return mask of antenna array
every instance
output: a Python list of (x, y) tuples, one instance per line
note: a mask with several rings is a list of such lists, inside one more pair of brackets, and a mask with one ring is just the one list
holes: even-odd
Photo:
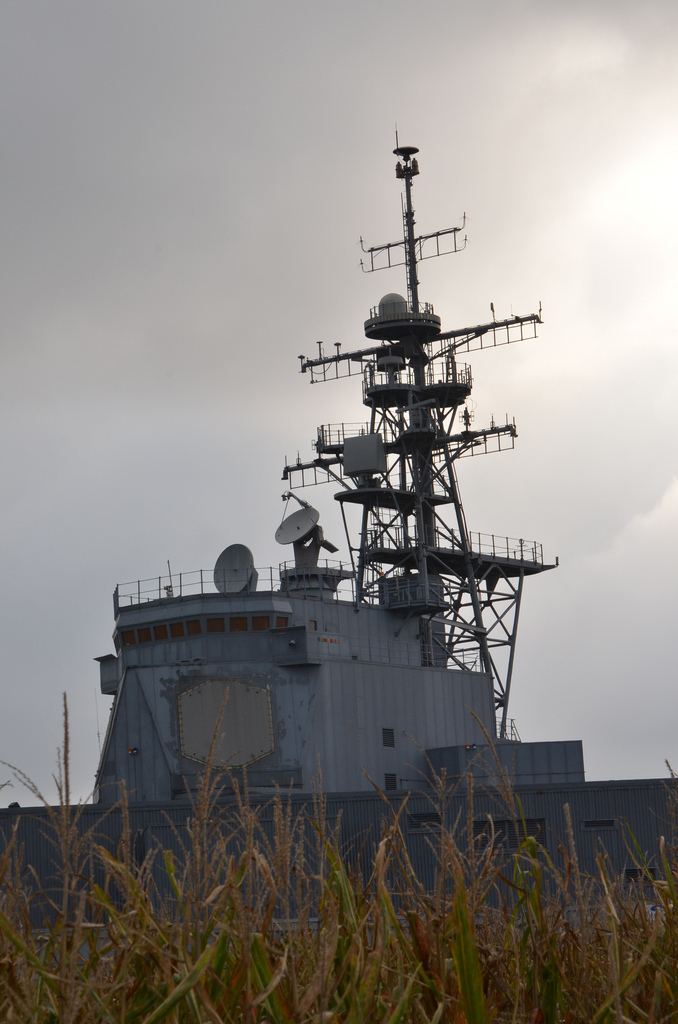
[[(506, 738), (517, 629), (524, 578), (553, 567), (544, 563), (541, 544), (468, 532), (455, 466), (461, 457), (513, 448), (517, 434), (514, 420), (473, 430), (467, 404), (474, 384), (470, 367), (458, 361), (459, 355), (535, 337), (542, 311), (498, 320), (491, 304), (491, 321), (444, 332), (432, 305), (419, 300), (418, 264), (427, 258), (459, 252), (466, 246), (463, 225), (416, 236), (412, 200), (413, 178), (419, 174), (416, 147), (396, 146), (396, 178), (403, 182), (403, 240), (364, 248), (366, 272), (405, 266), (407, 298), (391, 293), (372, 309), (363, 329), (371, 345), (360, 350), (326, 353), (320, 342), (316, 358), (300, 357), (301, 371), (310, 375), (311, 383), (361, 374), (363, 402), (370, 414), (364, 424), (330, 424), (318, 427), (315, 458), (284, 465), (283, 477), (292, 488), (329, 481), (340, 485), (337, 494), (356, 572), (356, 604), (378, 604), (393, 613), (396, 624), (413, 617), (418, 618), (422, 665), (448, 668), (472, 666), (491, 675), (500, 719), (499, 735)], [(358, 519), (357, 540), (348, 524), (352, 509)]]

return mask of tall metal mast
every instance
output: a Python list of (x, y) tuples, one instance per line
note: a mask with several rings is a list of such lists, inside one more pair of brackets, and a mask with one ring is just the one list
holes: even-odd
[(414, 212), (412, 206), (412, 178), (419, 173), (418, 163), (414, 155), (419, 151), (417, 147), (397, 147), (393, 153), (401, 158), (396, 165), (396, 177), (404, 179), (405, 185), (405, 203), (403, 212), (404, 222), (404, 236), (407, 272), (408, 295), (413, 312), (417, 313), (419, 309), (417, 267), (414, 230)]
[[(422, 665), (440, 668), (472, 667), (493, 677), (500, 738), (509, 733), (508, 707), (523, 579), (552, 566), (544, 565), (541, 544), (469, 532), (457, 480), (457, 459), (515, 446), (516, 429), (513, 421), (473, 431), (466, 403), (473, 385), (470, 367), (457, 361), (458, 354), (534, 337), (542, 312), (496, 320), (480, 325), (444, 332), (431, 304), (419, 299), (418, 264), (426, 259), (460, 251), (463, 224), (416, 237), (411, 180), (419, 173), (416, 147), (397, 146), (396, 178), (404, 182), (403, 240), (363, 249), (365, 272), (404, 265), (408, 298), (390, 292), (372, 311), (363, 328), (373, 347), (325, 355), (320, 344), (317, 358), (300, 357), (302, 372), (310, 373), (312, 382), (363, 374), (363, 401), (369, 412), (369, 421), (359, 424), (331, 424), (318, 427), (315, 459), (285, 466), (283, 476), (293, 488), (332, 479), (341, 486), (334, 498), (339, 501), (356, 572), (356, 605), (378, 604), (393, 614), (396, 636), (407, 619), (418, 619)], [(345, 510), (354, 504), (360, 511), (359, 541), (353, 546)]]

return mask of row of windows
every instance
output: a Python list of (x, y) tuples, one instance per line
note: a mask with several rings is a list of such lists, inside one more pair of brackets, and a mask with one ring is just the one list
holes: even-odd
[(274, 628), (279, 629), (288, 627), (289, 616), (273, 616), (266, 614), (248, 616), (241, 615), (228, 617), (220, 616), (165, 623), (123, 630), (115, 636), (116, 646), (130, 646), (200, 635), (230, 632), (235, 633), (253, 631), (265, 631)]

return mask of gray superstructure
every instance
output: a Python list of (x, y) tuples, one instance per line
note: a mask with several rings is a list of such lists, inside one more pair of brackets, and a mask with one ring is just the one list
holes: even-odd
[[(170, 801), (191, 796), (208, 761), (246, 779), (253, 792), (282, 787), (307, 793), (319, 788), (329, 793), (371, 790), (375, 783), (387, 791), (426, 788), (433, 767), (462, 773), (484, 747), (496, 742), (498, 758), (517, 782), (583, 782), (583, 764), (580, 743), (520, 744), (508, 712), (517, 627), (524, 579), (550, 568), (538, 543), (469, 531), (456, 475), (460, 458), (513, 447), (516, 431), (513, 421), (473, 429), (467, 403), (473, 384), (470, 367), (458, 361), (459, 354), (535, 336), (539, 312), (491, 322), (445, 332), (432, 306), (419, 300), (418, 264), (425, 258), (460, 251), (462, 226), (415, 236), (411, 183), (419, 172), (415, 147), (397, 147), (396, 176), (404, 183), (403, 240), (366, 249), (366, 271), (404, 265), (408, 295), (385, 294), (364, 324), (367, 348), (301, 358), (301, 369), (315, 381), (357, 376), (367, 412), (363, 423), (319, 426), (313, 459), (284, 465), (287, 507), (275, 539), (293, 549), (294, 559), (273, 569), (256, 568), (249, 550), (237, 542), (223, 551), (213, 571), (173, 574), (115, 588), (115, 654), (100, 658), (102, 691), (114, 699), (97, 777), (96, 800), (103, 804), (117, 800), (122, 782), (133, 801)], [(341, 563), (322, 557), (339, 549), (324, 537), (316, 510), (296, 494), (298, 486), (333, 481), (346, 530), (348, 557)]]
[[(250, 786), (346, 791), (372, 789), (370, 778), (382, 786), (423, 785), (426, 777), (425, 748), (484, 742), (481, 724), (492, 729), (494, 717), (491, 682), (485, 673), (421, 666), (416, 622), (393, 639), (393, 615), (379, 606), (357, 615), (351, 602), (286, 594), (280, 590), (225, 597), (217, 593), (167, 598), (119, 610), (116, 635), (122, 639), (119, 657), (102, 662), (103, 689), (115, 698), (97, 782), (100, 800), (116, 800), (123, 779), (133, 799), (158, 801), (185, 795), (196, 783), (207, 756), (217, 720), (222, 714), (214, 755), (217, 763), (239, 771), (246, 765)], [(167, 640), (135, 641), (159, 629), (168, 633)], [(186, 633), (181, 639), (168, 636), (178, 627)]]

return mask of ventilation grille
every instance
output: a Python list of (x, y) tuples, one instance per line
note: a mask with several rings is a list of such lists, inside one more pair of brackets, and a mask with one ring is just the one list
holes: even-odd
[(384, 747), (395, 748), (395, 734), (393, 728), (382, 728), (382, 743)]
[(439, 812), (433, 811), (426, 811), (424, 812), (412, 812), (407, 815), (407, 826), (409, 832), (426, 832), (439, 831), (441, 826), (441, 817)]
[(657, 875), (657, 870), (653, 865), (648, 865), (644, 867), (634, 867), (626, 868), (624, 872), (624, 876), (627, 881), (648, 881), (651, 879), (655, 879)]
[(397, 790), (397, 777), (395, 773), (385, 773), (384, 778), (384, 791), (393, 791)]

